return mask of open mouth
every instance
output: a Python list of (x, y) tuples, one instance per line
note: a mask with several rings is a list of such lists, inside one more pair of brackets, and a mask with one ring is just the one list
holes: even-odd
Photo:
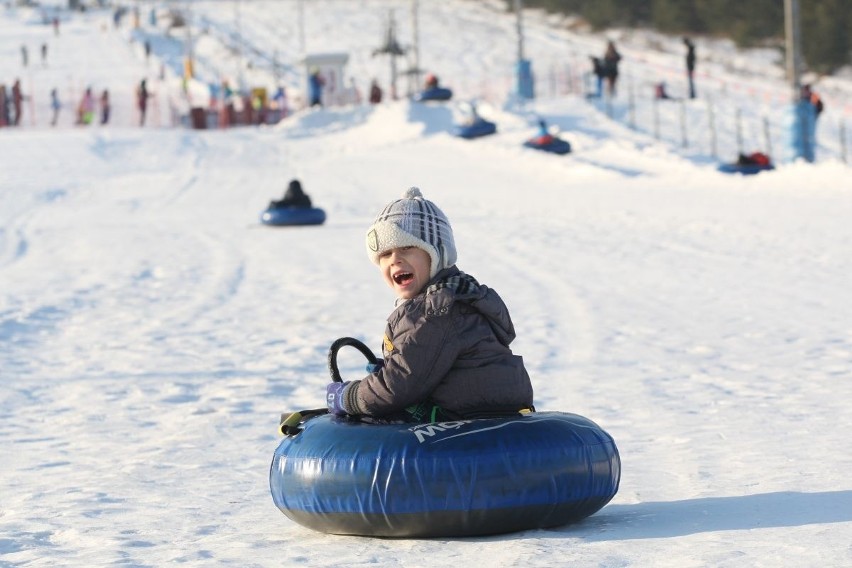
[(407, 272), (400, 272), (392, 276), (394, 282), (398, 285), (405, 285), (413, 281), (414, 277), (413, 273)]

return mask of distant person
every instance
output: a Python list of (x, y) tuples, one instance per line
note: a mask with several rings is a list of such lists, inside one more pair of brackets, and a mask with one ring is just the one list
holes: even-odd
[(431, 73), (428, 73), (425, 79), (425, 89), (429, 90), (430, 89), (434, 89), (439, 87), (439, 82), (437, 76)]
[(617, 50), (614, 42), (611, 40), (607, 42), (607, 47), (603, 59), (604, 74), (607, 82), (607, 90), (609, 96), (615, 96), (617, 79), (619, 74), (619, 63), (621, 59), (621, 55)]
[(824, 109), (824, 104), (820, 97), (812, 88), (811, 84), (805, 84), (801, 87), (800, 94), (801, 101), (809, 102), (813, 106), (815, 113), (815, 118), (818, 118)]
[(94, 117), (95, 107), (95, 102), (91, 87), (88, 87), (85, 92), (78, 106), (77, 113), (77, 120), (76, 124), (81, 125), (90, 125)]
[(102, 93), (100, 98), (101, 118), (101, 124), (105, 125), (109, 122), (111, 108), (110, 101), (109, 93), (107, 89), (104, 89)]
[(688, 37), (684, 37), (683, 42), (687, 49), (687, 52), (685, 58), (688, 81), (690, 99), (694, 99), (696, 95), (694, 80), (694, 73), (696, 61), (695, 45), (693, 43)]
[(250, 104), (252, 111), (253, 119), (253, 123), (257, 125), (266, 123), (266, 106), (265, 99), (259, 91), (256, 91), (250, 94)]
[(47, 43), (42, 43), (41, 46), (41, 57), (42, 65), (45, 66), (47, 65), (47, 61), (48, 47)]
[(10, 126), (10, 109), (11, 101), (7, 93), (6, 85), (1, 83), (0, 84), (0, 127), (6, 126)]
[(146, 61), (150, 58), (151, 50), (151, 45), (150, 40), (145, 39), (147, 40), (144, 43), (144, 49)]
[(600, 98), (603, 94), (603, 85), (605, 77), (605, 72), (603, 60), (601, 58), (594, 56), (590, 56), (593, 68), (593, 73), (595, 80), (596, 92), (588, 95), (591, 98)]
[(767, 166), (771, 165), (771, 160), (769, 156), (762, 152), (753, 152), (749, 154), (738, 153), (737, 165), (750, 165)]
[(665, 82), (660, 82), (655, 85), (655, 99), (660, 100), (667, 100), (671, 99), (667, 91)]
[(475, 101), (471, 101), (468, 106), (468, 116), (463, 122), (464, 125), (469, 126), (479, 123), (483, 121), (482, 117), (479, 115), (477, 107)]
[(271, 201), (269, 205), (269, 209), (296, 208), (312, 208), (312, 203), (310, 198), (303, 190), (299, 179), (294, 179), (289, 182), (288, 187), (282, 199)]
[(279, 85), (271, 100), (271, 108), (278, 111), (279, 120), (286, 117), (289, 111), (286, 91), (284, 85)]
[(322, 93), (325, 82), (320, 73), (318, 68), (314, 67), (311, 70), (309, 78), (309, 106), (312, 107), (316, 106), (323, 107), (322, 98)]
[(136, 95), (137, 101), (137, 107), (140, 113), (140, 126), (144, 126), (145, 124), (148, 101), (150, 95), (147, 88), (147, 79), (142, 79), (137, 89)]
[(50, 104), (52, 112), (51, 126), (56, 126), (58, 119), (60, 110), (62, 105), (59, 99), (58, 92), (56, 88), (52, 88), (50, 96), (51, 96), (51, 100)]
[(28, 50), (26, 46), (27, 45), (21, 45), (20, 51), (21, 50), (22, 64), (23, 68), (28, 66)]
[(25, 98), (21, 87), (20, 80), (16, 79), (12, 87), (12, 101), (14, 113), (13, 122), (14, 126), (19, 126), (22, 116), (22, 104)]
[(381, 88), (378, 84), (377, 80), (373, 79), (371, 82), (369, 94), (369, 102), (372, 104), (378, 104), (381, 102), (383, 93)]
[(553, 135), (550, 132), (546, 122), (544, 119), (539, 119), (538, 124), (538, 129), (537, 136), (531, 141), (537, 145), (547, 145), (553, 143), (555, 139)]

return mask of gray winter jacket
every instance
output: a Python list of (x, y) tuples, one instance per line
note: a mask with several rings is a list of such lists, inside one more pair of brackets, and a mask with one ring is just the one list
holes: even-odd
[(533, 388), (521, 357), (514, 355), (508, 346), (516, 335), (507, 307), (497, 293), (452, 266), (438, 273), (422, 293), (398, 306), (389, 316), (383, 344), (384, 366), (361, 380), (350, 383), (344, 391), (344, 407), (348, 413), (381, 417), (391, 415), (417, 404), (436, 405), (452, 416), (464, 417), (496, 411), (515, 411), (532, 406)]

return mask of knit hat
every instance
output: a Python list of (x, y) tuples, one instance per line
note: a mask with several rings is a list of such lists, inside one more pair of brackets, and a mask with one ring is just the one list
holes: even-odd
[(392, 202), (381, 211), (368, 231), (366, 237), (367, 253), (372, 263), (379, 264), (379, 256), (390, 249), (411, 246), (419, 248), (428, 253), (431, 259), (430, 272), (430, 279), (443, 269), (454, 265), (458, 259), (451, 226), (446, 216), (434, 203), (425, 199), (417, 187), (410, 187), (401, 198)]

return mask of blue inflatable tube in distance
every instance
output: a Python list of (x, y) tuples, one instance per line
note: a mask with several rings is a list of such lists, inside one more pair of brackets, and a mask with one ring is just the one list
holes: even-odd
[(496, 133), (497, 128), (496, 124), (482, 119), (480, 119), (470, 124), (460, 125), (456, 127), (456, 135), (466, 139), (471, 139), (489, 135)]
[(765, 171), (773, 170), (774, 166), (770, 164), (748, 164), (728, 163), (726, 164), (722, 164), (718, 166), (717, 171), (724, 173), (737, 173), (745, 175), (753, 175)]
[(452, 92), (450, 89), (442, 87), (435, 87), (427, 89), (418, 93), (413, 96), (413, 100), (416, 102), (441, 101), (446, 101), (452, 99)]
[(321, 224), (325, 221), (326, 217), (324, 210), (317, 208), (306, 208), (285, 207), (281, 208), (269, 208), (262, 213), (260, 219), (263, 224), (274, 226), (287, 226), (316, 225)]

